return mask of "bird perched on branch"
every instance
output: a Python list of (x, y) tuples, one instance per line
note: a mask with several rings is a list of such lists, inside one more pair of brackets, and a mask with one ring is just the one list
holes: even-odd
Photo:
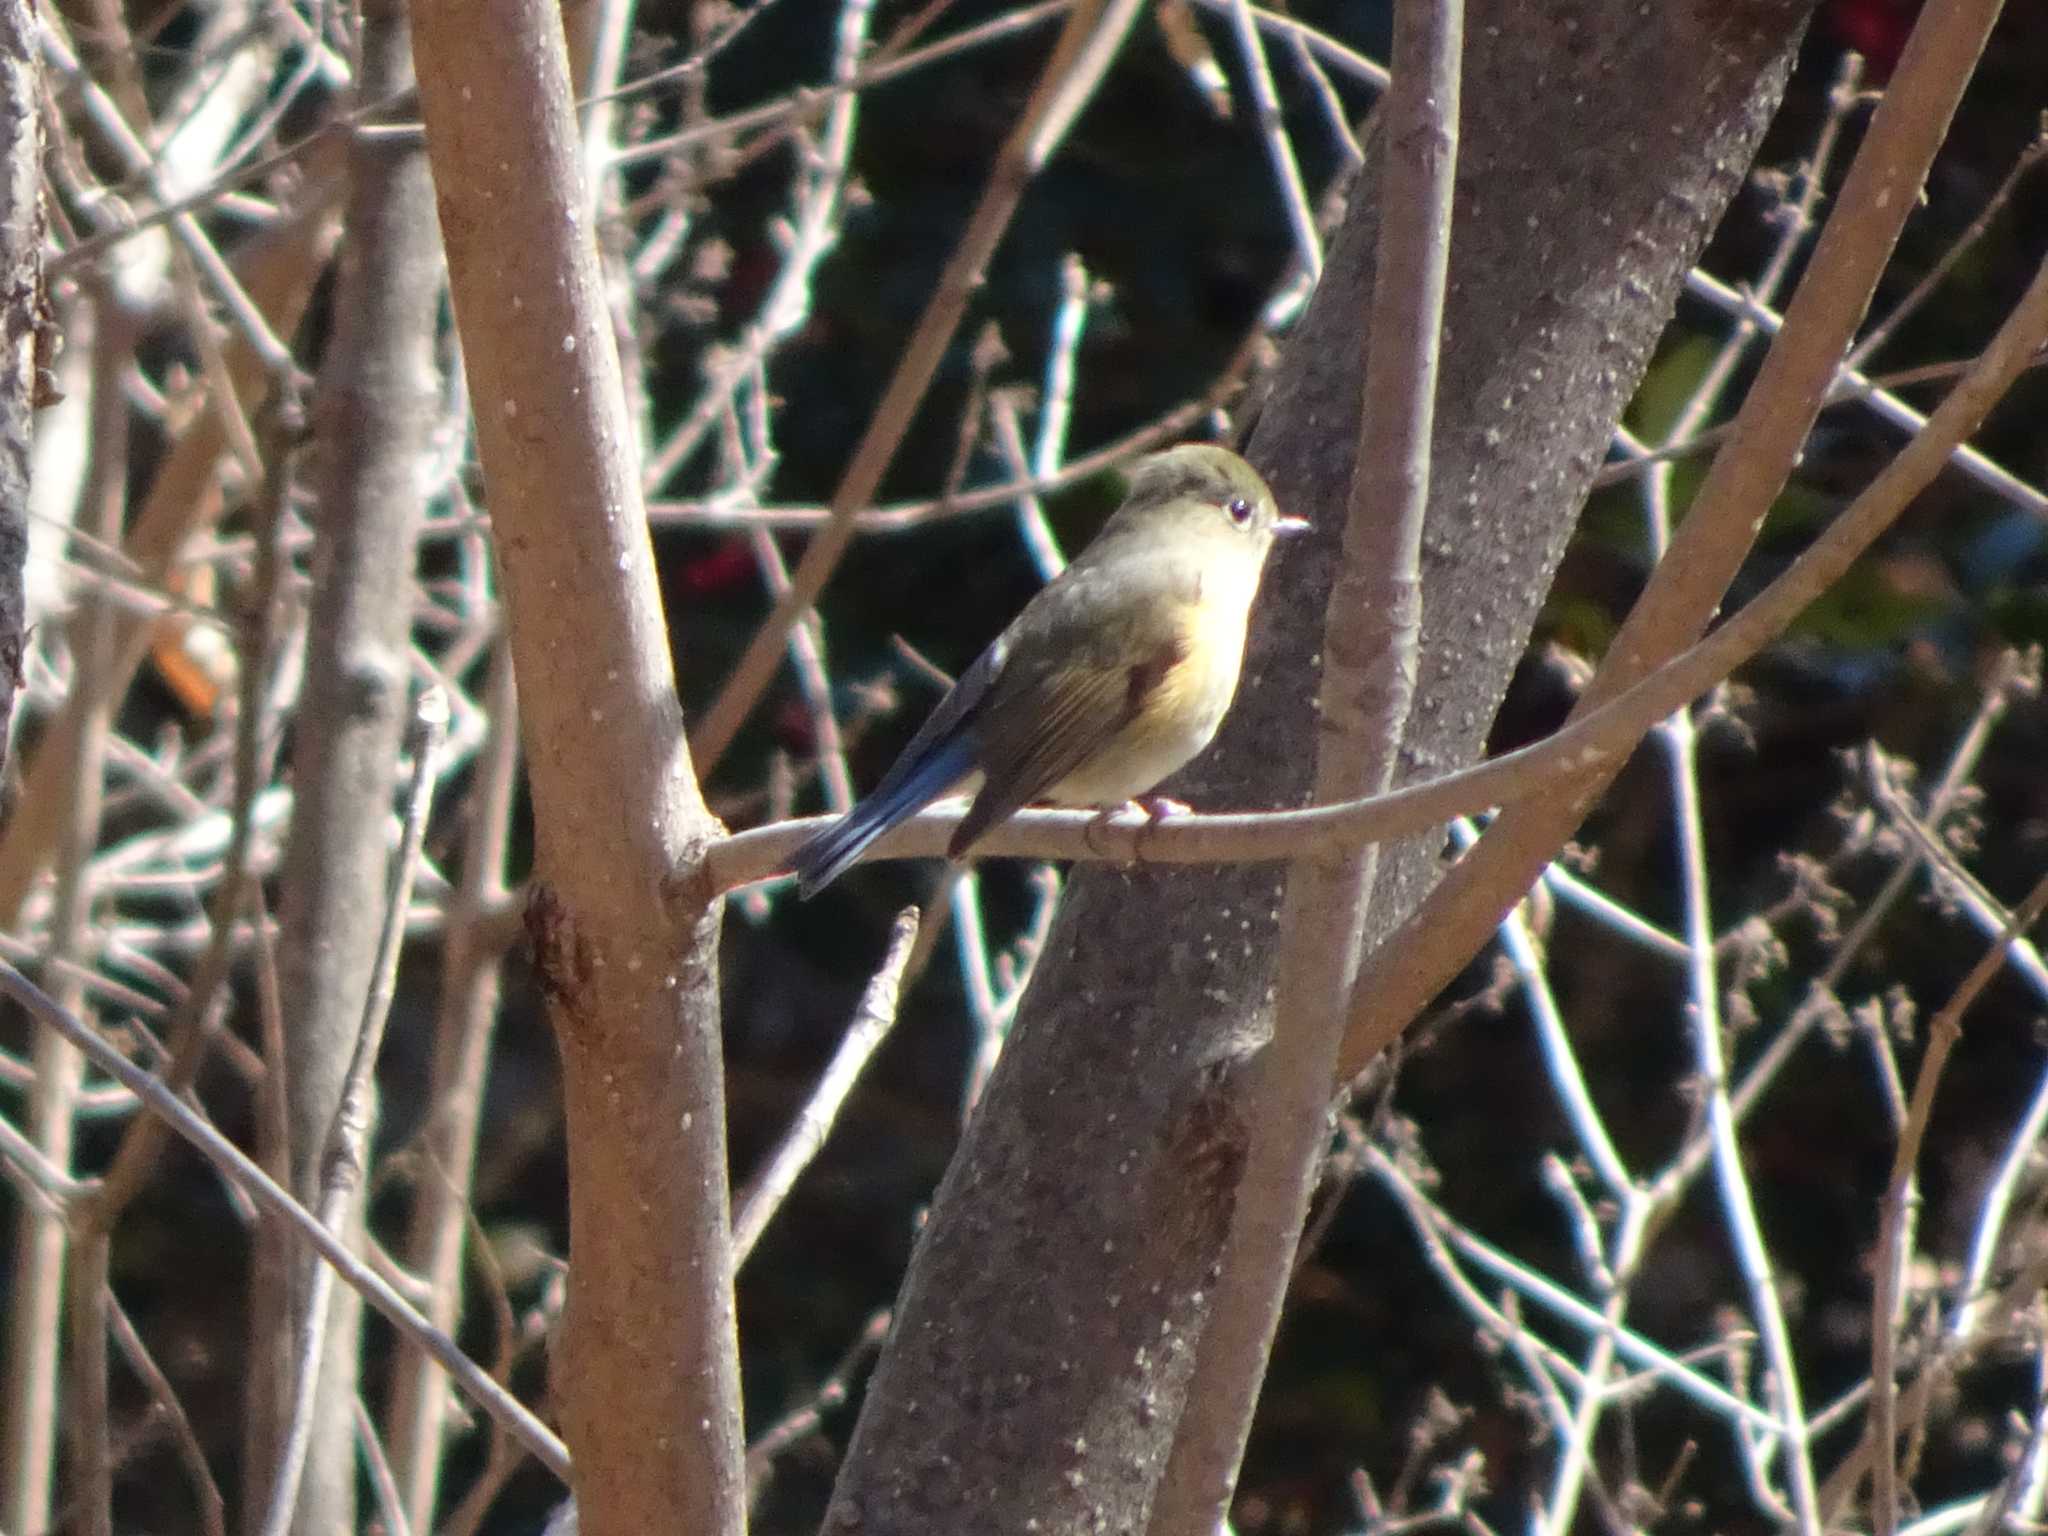
[(985, 833), (1030, 802), (1113, 808), (1145, 794), (1207, 747), (1231, 703), (1239, 677), (1251, 607), (1274, 536), (1307, 528), (1302, 519), (1281, 516), (1264, 481), (1244, 459), (1219, 445), (1187, 445), (1149, 456), (1136, 466), (1125, 500), (1078, 559), (1039, 592), (953, 686), (866, 800), (804, 844), (793, 860), (799, 891), (808, 898), (838, 876), (875, 840), (947, 792), (979, 783), (969, 810), (949, 842), (949, 856), (962, 858)]

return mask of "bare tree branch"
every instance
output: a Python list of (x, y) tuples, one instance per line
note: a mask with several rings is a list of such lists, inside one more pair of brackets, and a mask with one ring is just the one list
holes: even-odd
[(576, 1490), (582, 1528), (593, 1536), (676, 1527), (715, 1536), (744, 1527), (744, 1481), (729, 1239), (716, 962), (721, 905), (702, 882), (701, 858), (717, 830), (703, 806), (684, 739), (610, 322), (591, 241), (561, 26), (555, 6), (475, 2), (426, 6), (414, 14), (421, 100), (505, 588), (539, 847), (529, 922), (561, 1052), (570, 1150), (571, 1295), (557, 1378), (564, 1422), (578, 1456)]

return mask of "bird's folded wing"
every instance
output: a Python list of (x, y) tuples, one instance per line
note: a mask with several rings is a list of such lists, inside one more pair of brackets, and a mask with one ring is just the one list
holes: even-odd
[(958, 858), (985, 832), (1048, 791), (1110, 747), (1143, 709), (1147, 699), (1183, 656), (1180, 634), (1170, 629), (1148, 637), (1134, 655), (1130, 646), (1084, 643), (1038, 658), (1037, 666), (1014, 662), (1003, 670), (981, 720), (981, 755), (986, 782), (949, 843), (949, 853)]

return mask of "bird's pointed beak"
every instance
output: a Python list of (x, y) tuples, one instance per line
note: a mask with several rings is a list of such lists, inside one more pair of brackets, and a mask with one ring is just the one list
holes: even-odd
[(1276, 518), (1273, 524), (1273, 530), (1276, 536), (1290, 536), (1305, 532), (1311, 529), (1313, 525), (1306, 519), (1294, 516), (1283, 515)]

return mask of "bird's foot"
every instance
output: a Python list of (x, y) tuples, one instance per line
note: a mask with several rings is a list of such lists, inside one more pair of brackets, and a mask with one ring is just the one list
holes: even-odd
[(1136, 803), (1145, 817), (1144, 823), (1138, 830), (1133, 852), (1135, 861), (1142, 862), (1145, 835), (1152, 827), (1173, 817), (1191, 814), (1192, 808), (1189, 804), (1161, 795), (1142, 796)]
[(1152, 825), (1174, 816), (1189, 814), (1192, 808), (1188, 804), (1160, 795), (1147, 795), (1127, 800), (1118, 805), (1101, 807), (1084, 830), (1084, 840), (1091, 851), (1101, 852), (1094, 840), (1095, 828), (1135, 823), (1137, 834), (1133, 849), (1133, 860), (1142, 860), (1143, 832)]
[(1164, 821), (1170, 817), (1191, 814), (1192, 805), (1162, 795), (1152, 794), (1127, 803), (1136, 807), (1149, 822)]

